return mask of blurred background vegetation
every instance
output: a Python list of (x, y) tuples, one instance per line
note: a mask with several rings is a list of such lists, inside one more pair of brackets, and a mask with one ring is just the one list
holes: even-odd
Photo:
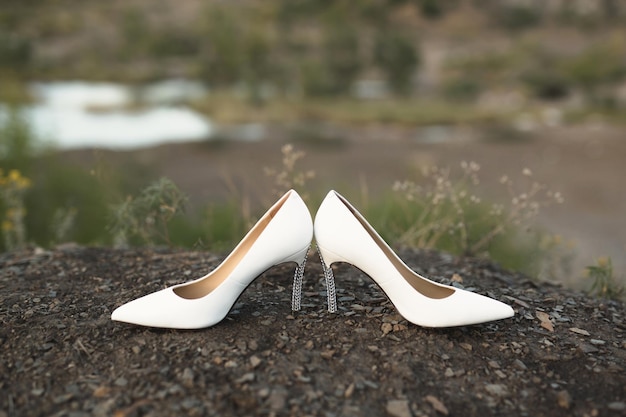
[[(347, 138), (326, 126), (415, 128), (422, 126), (472, 126), (480, 128), (484, 139), (499, 141), (525, 140), (536, 127), (604, 121), (620, 127), (626, 120), (626, 4), (618, 0), (391, 0), (337, 1), (287, 0), (222, 2), (218, 1), (106, 1), (33, 0), (3, 3), (0, 12), (0, 163), (2, 174), (0, 209), (4, 214), (2, 251), (30, 245), (50, 246), (63, 242), (106, 245), (160, 244), (226, 250), (242, 236), (262, 207), (228, 179), (221, 180), (230, 197), (205, 201), (180, 189), (154, 164), (142, 163), (136, 154), (118, 153), (112, 162), (107, 153), (92, 149), (86, 161), (69, 163), (66, 155), (38, 138), (19, 108), (34, 102), (31, 83), (70, 80), (118, 83), (135, 88), (160, 80), (187, 79), (202, 82), (210, 93), (184, 103), (220, 126), (259, 123), (289, 127), (286, 140), (307, 147), (307, 152), (327, 154), (346, 146)], [(521, 233), (527, 225), (513, 224), (504, 212), (495, 217), (492, 204), (462, 201), (467, 228), (453, 228), (437, 239), (411, 239), (406, 230), (429, 229), (428, 223), (441, 222), (391, 188), (370, 196), (366, 185), (353, 183), (348, 188), (363, 201), (363, 210), (388, 239), (399, 244), (435, 248), (468, 255), (486, 255), (514, 269), (553, 279), (571, 254), (546, 232)], [(296, 175), (295, 168), (278, 160), (284, 140), (273, 147), (276, 159), (255, 161), (256, 172), (273, 163), (274, 176), (260, 181), (269, 188), (282, 188), (277, 174)], [(306, 173), (291, 186), (310, 192), (311, 208), (320, 201), (329, 182), (321, 183)], [(225, 128), (209, 139), (204, 151), (216, 153), (232, 139)], [(477, 252), (471, 246), (496, 227), (499, 231)], [(453, 196), (441, 216), (460, 213)], [(465, 190), (467, 199), (475, 193), (460, 182), (447, 198)], [(426, 183), (428, 176), (418, 172), (413, 179)], [(459, 245), (458, 233), (472, 234)]]
[[(366, 81), (372, 82), (370, 94), (411, 98), (425, 95), (443, 100), (472, 101), (486, 91), (509, 90), (518, 92), (524, 99), (557, 100), (575, 97), (603, 110), (614, 109), (622, 99), (614, 89), (624, 82), (624, 41), (625, 6), (618, 0), (541, 1), (533, 0), (484, 1), (458, 0), (368, 0), (356, 3), (346, 1), (278, 0), (263, 2), (242, 1), (234, 3), (192, 1), (182, 4), (172, 1), (144, 2), (36, 1), (7, 2), (0, 12), (0, 72), (3, 78), (2, 95), (4, 100), (25, 98), (19, 81), (67, 79), (100, 80), (139, 83), (175, 77), (203, 80), (213, 90), (244, 97), (249, 105), (288, 99), (368, 95)], [(446, 53), (434, 59), (430, 58), (435, 40)]]

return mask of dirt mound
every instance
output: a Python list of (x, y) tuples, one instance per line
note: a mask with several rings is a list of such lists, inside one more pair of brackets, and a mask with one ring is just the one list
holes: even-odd
[(138, 416), (205, 415), (424, 416), (445, 415), (474, 416), (499, 415), (560, 416), (626, 415), (626, 329), (624, 304), (591, 299), (580, 293), (545, 284), (538, 284), (477, 259), (461, 259), (433, 252), (401, 251), (402, 258), (418, 271), (446, 283), (455, 273), (455, 283), (509, 303), (517, 310), (514, 318), (487, 324), (447, 329), (425, 329), (406, 322), (367, 276), (344, 264), (336, 269), (339, 304), (338, 314), (327, 314), (321, 268), (312, 254), (305, 274), (303, 310), (294, 314), (290, 309), (292, 266), (278, 266), (254, 281), (225, 320), (214, 327), (196, 331), (157, 330), (111, 322), (110, 313), (117, 306), (136, 297), (204, 274), (222, 258), (209, 253), (160, 250), (119, 250), (65, 246), (52, 251), (33, 250), (0, 255), (0, 347), (0, 416)]

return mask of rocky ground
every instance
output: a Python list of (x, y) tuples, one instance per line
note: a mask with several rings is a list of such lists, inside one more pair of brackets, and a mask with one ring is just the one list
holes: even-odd
[(346, 264), (335, 268), (339, 299), (339, 314), (326, 313), (321, 268), (312, 254), (305, 275), (303, 310), (294, 314), (290, 309), (292, 265), (276, 267), (252, 283), (226, 319), (212, 328), (195, 331), (157, 330), (112, 322), (109, 315), (115, 307), (140, 295), (200, 276), (222, 259), (210, 253), (161, 250), (117, 250), (66, 245), (50, 251), (36, 249), (0, 255), (0, 416), (170, 416), (174, 415), (377, 416), (479, 416), (498, 415), (543, 416), (601, 416), (626, 415), (626, 312), (623, 303), (595, 299), (554, 285), (536, 283), (480, 260), (456, 258), (439, 253), (404, 250), (399, 254), (416, 270), (442, 282), (452, 282), (511, 304), (517, 312), (514, 318), (487, 324), (447, 329), (425, 329), (406, 322), (368, 277)]

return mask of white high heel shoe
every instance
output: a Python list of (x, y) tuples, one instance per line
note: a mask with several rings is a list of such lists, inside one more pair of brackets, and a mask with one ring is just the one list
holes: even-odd
[(329, 312), (336, 312), (336, 299), (333, 273), (330, 265), (336, 262), (347, 262), (357, 267), (370, 276), (386, 294), (401, 315), (412, 323), (426, 327), (447, 327), (474, 324), (511, 317), (515, 313), (510, 306), (485, 296), (430, 281), (411, 270), (393, 251), (355, 208), (343, 197), (334, 191), (330, 191), (321, 205), (315, 217), (314, 232), (327, 284)]
[(111, 315), (112, 320), (152, 327), (186, 329), (196, 329), (212, 326), (224, 319), (241, 294), (253, 280), (272, 266), (288, 262), (297, 262), (296, 272), (295, 270), (292, 306), (293, 310), (299, 310), (302, 279), (307, 254), (312, 240), (313, 228), (311, 216), (305, 204), (296, 191), (290, 190), (273, 205), (220, 265), (207, 275), (191, 282), (170, 287), (131, 301), (117, 308)]

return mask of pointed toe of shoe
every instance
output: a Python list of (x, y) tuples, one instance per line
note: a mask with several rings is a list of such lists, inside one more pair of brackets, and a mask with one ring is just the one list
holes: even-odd
[(158, 327), (163, 328), (176, 327), (176, 323), (172, 322), (176, 317), (168, 306), (172, 304), (172, 299), (173, 292), (169, 289), (165, 289), (139, 298), (122, 305), (113, 311), (111, 318), (114, 321), (122, 322), (149, 327)]
[(514, 316), (514, 311), (509, 305), (485, 296), (465, 290), (456, 289), (452, 295), (443, 299), (434, 300), (424, 309), (415, 309), (415, 311), (401, 312), (403, 316), (413, 323), (421, 326), (437, 328), (462, 326), (478, 324), (508, 318)]
[(188, 299), (178, 296), (171, 287), (152, 293), (129, 302), (115, 309), (111, 316), (111, 320), (142, 326), (160, 328), (185, 329), (198, 329), (212, 326), (220, 322), (227, 314), (232, 305), (223, 299), (230, 300), (230, 296), (224, 296), (224, 287), (228, 295), (228, 285), (223, 285), (221, 290), (215, 291), (211, 296), (195, 299)]
[(154, 314), (150, 314), (150, 311), (145, 311), (147, 304), (145, 299), (151, 296), (150, 295), (131, 301), (116, 308), (111, 315), (111, 320), (115, 321), (147, 326), (153, 326), (152, 322), (154, 321)]
[(457, 295), (457, 315), (456, 319), (459, 325), (467, 325), (476, 324), (499, 320), (514, 316), (514, 311), (509, 305), (494, 299), (476, 293), (460, 290), (454, 295)]
[(111, 316), (111, 320), (120, 322), (133, 323), (134, 317), (132, 313), (132, 308), (129, 308), (129, 303), (123, 305), (118, 307), (112, 312)]

